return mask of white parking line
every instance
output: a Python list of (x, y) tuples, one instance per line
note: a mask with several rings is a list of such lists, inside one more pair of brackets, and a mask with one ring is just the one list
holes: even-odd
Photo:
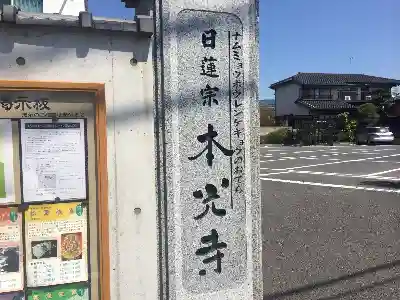
[(314, 153), (315, 151), (308, 150), (305, 150), (301, 151), (297, 151), (293, 152), (294, 154), (307, 153)]
[(366, 175), (369, 177), (379, 175), (393, 172), (398, 171), (400, 170), (400, 168), (396, 168), (398, 169), (392, 169), (385, 171), (375, 173), (369, 174)]
[(297, 174), (318, 175), (328, 176), (341, 177), (358, 178), (371, 179), (384, 180), (393, 181), (400, 181), (400, 177), (386, 177), (378, 176), (374, 175), (374, 176), (369, 175), (355, 174), (330, 173), (324, 172), (320, 172), (305, 170), (295, 171), (297, 170), (290, 170), (286, 172), (260, 174), (261, 177), (266, 176), (284, 174), (284, 175), (289, 174)]
[(317, 186), (324, 187), (337, 188), (346, 189), (361, 190), (370, 191), (381, 192), (396, 193), (400, 194), (400, 189), (375, 188), (366, 187), (358, 186), (340, 185), (336, 184), (330, 184), (314, 182), (299, 181), (293, 180), (287, 180), (274, 178), (262, 177), (261, 180), (266, 181), (278, 182), (285, 183), (289, 183), (303, 185)]
[(359, 162), (363, 161), (374, 160), (384, 158), (400, 156), (400, 154), (391, 154), (393, 155), (388, 155), (376, 157), (372, 157), (357, 159), (346, 160), (340, 161), (329, 162), (316, 164), (310, 165), (305, 165), (296, 167), (292, 167), (279, 169), (277, 168), (271, 170), (278, 171), (285, 171), (298, 169), (314, 167), (321, 166), (336, 164), (346, 163), (351, 162)]

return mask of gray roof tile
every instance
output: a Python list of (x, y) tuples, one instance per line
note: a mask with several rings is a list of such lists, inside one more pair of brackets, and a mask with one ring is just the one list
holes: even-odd
[(354, 109), (357, 108), (353, 105), (341, 100), (328, 100), (306, 99), (300, 99), (295, 102), (302, 105), (303, 105), (310, 109), (319, 110), (343, 110)]
[(324, 85), (333, 86), (337, 85), (358, 84), (379, 84), (400, 85), (400, 80), (388, 78), (374, 76), (363, 74), (352, 74), (318, 73), (302, 73), (300, 72), (295, 75), (285, 79), (277, 82), (271, 85), (270, 88), (274, 89), (279, 86), (286, 83), (292, 82), (296, 82), (303, 85)]

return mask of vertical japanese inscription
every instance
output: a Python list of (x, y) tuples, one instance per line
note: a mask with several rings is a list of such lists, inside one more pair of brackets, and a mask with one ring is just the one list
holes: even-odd
[[(242, 24), (236, 16), (228, 14), (185, 10), (179, 13), (178, 20), (184, 24), (193, 23), (190, 31), (178, 32), (178, 91), (180, 98), (178, 106), (179, 134), (180, 196), (182, 227), (182, 252), (183, 284), (187, 290), (196, 293), (210, 292), (233, 287), (244, 282), (246, 274), (247, 252), (245, 225), (245, 209), (244, 186), (241, 192), (237, 190), (239, 185), (233, 181), (242, 182), (234, 177), (235, 158), (240, 154), (236, 149), (240, 137), (235, 133), (235, 129), (243, 131), (245, 125), (235, 126), (235, 115), (234, 98), (237, 93), (234, 87), (234, 64), (231, 64), (231, 32), (242, 34)], [(237, 98), (238, 106), (243, 104), (242, 93)], [(236, 174), (244, 177), (244, 170)], [(244, 118), (238, 114), (237, 119)]]
[[(201, 244), (211, 243), (211, 245), (196, 250), (195, 255), (200, 256), (208, 254), (215, 249), (215, 255), (202, 260), (202, 264), (208, 264), (215, 261), (217, 265), (213, 272), (222, 273), (222, 259), (224, 255), (220, 250), (223, 248), (227, 248), (227, 244), (223, 242), (218, 242), (219, 235), (217, 229), (211, 228), (211, 235), (201, 236)], [(208, 124), (206, 133), (197, 136), (197, 140), (202, 143), (206, 143), (205, 148), (199, 153), (193, 156), (187, 158), (191, 161), (197, 160), (206, 150), (207, 165), (212, 168), (215, 157), (213, 153), (214, 144), (225, 156), (230, 157), (233, 155), (234, 151), (223, 146), (215, 140), (218, 135), (212, 124)], [(219, 77), (220, 72), (217, 68), (216, 64), (219, 60), (211, 56), (204, 56), (201, 62), (201, 71), (200, 75), (208, 77), (208, 80)], [(202, 204), (206, 204), (205, 210), (194, 218), (196, 221), (208, 216), (207, 215), (210, 208), (208, 201), (220, 199), (217, 189), (214, 184), (206, 183), (205, 188), (207, 195)], [(201, 89), (200, 94), (204, 100), (203, 105), (208, 104), (209, 109), (211, 109), (212, 103), (218, 105), (218, 100), (215, 99), (219, 90), (218, 86), (212, 88), (206, 81), (206, 89)], [(216, 48), (216, 39), (218, 35), (217, 31), (212, 28), (203, 32), (201, 42), (203, 47), (213, 50)], [(211, 209), (215, 216), (224, 217), (226, 214), (226, 210), (216, 208), (214, 201), (211, 201)], [(198, 199), (203, 199), (203, 194), (201, 190), (193, 191), (193, 196)], [(199, 271), (199, 276), (205, 276), (207, 272), (206, 268)], [(223, 178), (223, 186), (227, 187), (229, 184), (229, 179)]]
[(244, 145), (245, 145), (244, 122), (244, 80), (242, 32), (234, 31), (229, 33), (230, 56), (229, 56), (231, 68), (230, 73), (231, 78), (230, 82), (231, 84), (230, 88), (231, 108), (233, 115), (233, 126), (231, 134), (232, 134), (234, 142), (233, 146), (234, 150), (232, 169), (232, 194), (233, 192), (232, 201), (232, 207), (235, 195), (244, 193), (245, 179), (245, 150)]

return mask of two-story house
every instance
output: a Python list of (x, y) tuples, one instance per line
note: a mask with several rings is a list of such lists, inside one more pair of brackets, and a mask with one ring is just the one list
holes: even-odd
[(275, 91), (275, 113), (277, 121), (284, 124), (289, 118), (302, 118), (312, 116), (322, 119), (331, 117), (345, 111), (351, 112), (356, 110), (359, 105), (371, 101), (374, 90), (386, 90), (389, 92), (394, 87), (400, 85), (400, 80), (367, 75), (363, 74), (344, 74), (322, 73), (299, 73), (295, 75), (277, 82), (269, 87)]

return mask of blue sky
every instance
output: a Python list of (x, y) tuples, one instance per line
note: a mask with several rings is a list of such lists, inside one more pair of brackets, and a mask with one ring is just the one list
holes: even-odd
[[(268, 88), (271, 83), (301, 72), (363, 73), (373, 75), (400, 79), (400, 41), (398, 37), (400, 26), (400, 0), (260, 0), (260, 99), (273, 98), (273, 91)], [(132, 19), (133, 10), (125, 8), (119, 0), (89, 0), (89, 8), (96, 16), (101, 16)]]

